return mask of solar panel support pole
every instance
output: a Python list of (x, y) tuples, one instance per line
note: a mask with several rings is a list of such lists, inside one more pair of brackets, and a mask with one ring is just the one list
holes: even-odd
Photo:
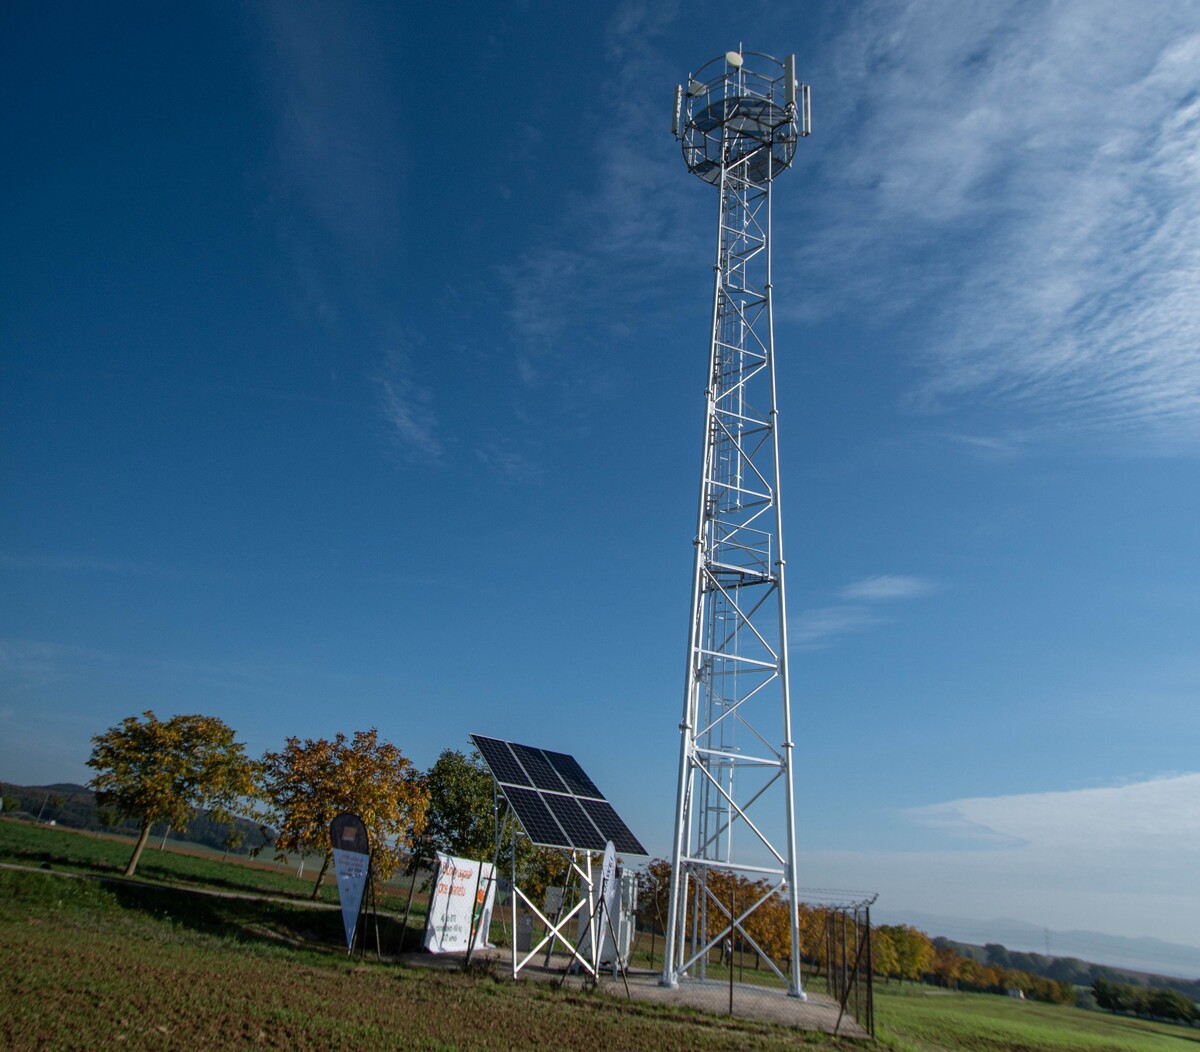
[[(778, 897), (786, 901), (790, 924), (790, 967), (786, 976), (768, 956), (762, 959), (801, 998), (794, 785), (778, 435), (771, 263), (771, 191), (774, 178), (791, 165), (800, 133), (794, 56), (781, 61), (760, 53), (736, 51), (714, 58), (678, 89), (671, 120), (689, 170), (720, 191), (701, 473), (693, 567), (670, 888), (662, 984), (675, 987), (684, 975), (703, 976), (709, 951), (728, 937), (737, 939), (747, 915), (734, 919), (708, 889), (709, 874), (719, 871), (766, 881), (771, 890), (751, 911)], [(715, 937), (710, 937), (709, 914), (729, 921)]]

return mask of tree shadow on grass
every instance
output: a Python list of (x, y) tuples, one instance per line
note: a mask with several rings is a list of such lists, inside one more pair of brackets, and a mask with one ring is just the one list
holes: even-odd
[(282, 881), (276, 882), (266, 879), (257, 880), (246, 876), (237, 864), (228, 866), (224, 873), (216, 868), (227, 864), (215, 862), (199, 873), (195, 871), (194, 858), (182, 864), (172, 863), (170, 854), (160, 858), (147, 854), (142, 857), (134, 877), (170, 882), (174, 884), (193, 883), (208, 888), (242, 894), (266, 895), (295, 900), (301, 902), (308, 899), (311, 894), (311, 885), (296, 887), (287, 887)]
[[(163, 881), (173, 884), (188, 883), (230, 892), (255, 895), (269, 895), (303, 901), (311, 894), (311, 883), (288, 887), (288, 878), (265, 871), (259, 876), (248, 872), (237, 862), (228, 863), (148, 849), (143, 855), (133, 879)], [(75, 841), (60, 844), (52, 842), (35, 845), (15, 843), (6, 845), (3, 858), (16, 863), (40, 868), (90, 872), (105, 876), (121, 876), (132, 849), (121, 844), (117, 850), (97, 841), (86, 841), (83, 850), (75, 850)]]
[[(107, 884), (119, 906), (204, 934), (250, 944), (284, 946), (334, 954), (346, 954), (345, 932), (341, 910), (310, 906), (286, 904), (255, 897), (232, 897), (207, 894), (187, 888), (167, 888), (114, 881)], [(404, 930), (399, 920), (385, 914), (377, 919), (369, 914), (365, 919), (367, 953), (373, 955), (376, 949), (375, 933), (378, 928), (380, 950), (385, 958), (400, 952)], [(410, 930), (406, 941), (411, 947), (415, 941)]]

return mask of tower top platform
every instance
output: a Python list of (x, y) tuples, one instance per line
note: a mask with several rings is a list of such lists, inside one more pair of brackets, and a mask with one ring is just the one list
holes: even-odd
[(685, 161), (692, 172), (712, 185), (720, 183), (722, 170), (744, 166), (745, 178), (754, 183), (765, 183), (792, 164), (798, 138), (808, 133), (808, 87), (796, 84), (794, 55), (782, 61), (760, 52), (731, 51), (708, 62), (677, 87), (673, 131), (681, 141)]

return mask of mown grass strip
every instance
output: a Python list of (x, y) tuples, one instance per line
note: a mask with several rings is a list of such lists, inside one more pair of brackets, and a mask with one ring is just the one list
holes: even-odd
[(968, 1050), (972, 1052), (1184, 1052), (1200, 1048), (1200, 1031), (1065, 1007), (982, 994), (949, 993), (917, 987), (902, 991), (876, 986), (876, 1011), (880, 1035), (900, 1049), (914, 1049), (926, 1052)]

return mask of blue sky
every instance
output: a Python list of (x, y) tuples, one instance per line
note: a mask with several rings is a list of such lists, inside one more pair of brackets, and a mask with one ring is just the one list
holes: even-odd
[(673, 85), (731, 46), (788, 54), (813, 88), (814, 130), (775, 194), (776, 328), (804, 884), (878, 890), (886, 907), (1200, 942), (1193, 884), (1200, 857), (1200, 556), (1195, 539), (1200, 510), (1200, 4), (1188, 3), (702, 3), (429, 7), (393, 4), (6, 5), (2, 19), (3, 133), (0, 342), (0, 777), (20, 783), (86, 779), (90, 736), (136, 711), (215, 713), (235, 727), (252, 751), (374, 725), (423, 767), (475, 731), (574, 752), (655, 854), (669, 853), (716, 212), (713, 189), (688, 174), (669, 132)]

